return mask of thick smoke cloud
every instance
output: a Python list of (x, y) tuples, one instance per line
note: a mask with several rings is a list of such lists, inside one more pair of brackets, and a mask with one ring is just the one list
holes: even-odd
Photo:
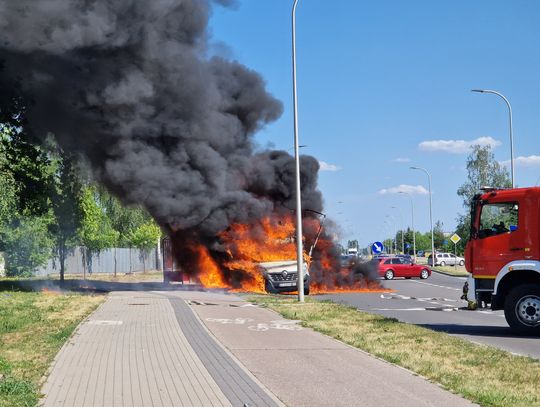
[[(212, 6), (208, 0), (161, 0), (143, 1), (121, 0), (5, 0), (0, 3), (0, 57), (5, 68), (1, 72), (0, 86), (6, 86), (6, 80), (19, 79), (25, 99), (33, 101), (27, 113), (28, 133), (38, 140), (52, 133), (64, 149), (78, 154), (88, 161), (97, 179), (125, 202), (143, 205), (168, 231), (187, 230), (192, 234), (212, 236), (235, 221), (248, 221), (281, 207), (294, 209), (294, 161), (288, 153), (278, 151), (254, 153), (253, 135), (258, 129), (281, 116), (282, 105), (266, 91), (262, 76), (238, 63), (215, 57), (207, 58), (207, 25)], [(321, 211), (321, 197), (317, 189), (318, 162), (312, 157), (302, 157), (303, 206)], [(220, 5), (234, 5), (235, 1), (219, 0)]]

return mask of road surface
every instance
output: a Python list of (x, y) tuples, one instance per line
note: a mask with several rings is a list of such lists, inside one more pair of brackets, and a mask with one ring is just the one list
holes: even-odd
[(529, 356), (540, 359), (540, 337), (522, 337), (514, 335), (510, 330), (507, 324), (502, 311), (479, 310), (473, 311), (466, 310), (466, 302), (460, 298), (465, 277), (452, 277), (434, 272), (428, 280), (412, 279), (398, 279), (383, 282), (386, 287), (396, 291), (392, 293), (375, 293), (371, 294), (355, 293), (324, 295), (313, 297), (322, 300), (328, 299), (353, 306), (361, 310), (386, 316), (396, 318), (401, 321), (415, 324), (461, 337), (474, 342), (486, 344), (517, 354)]

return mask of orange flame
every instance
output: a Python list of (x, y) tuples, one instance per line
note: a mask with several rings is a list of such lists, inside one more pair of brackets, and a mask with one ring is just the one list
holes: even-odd
[(217, 264), (211, 256), (208, 250), (205, 246), (199, 245), (191, 249), (197, 253), (198, 259), (198, 264), (200, 272), (199, 277), (201, 283), (204, 287), (211, 288), (226, 288), (227, 286), (224, 280), (220, 269)]
[[(276, 214), (264, 218), (253, 224), (234, 224), (218, 235), (219, 240), (224, 248), (221, 258), (214, 258), (211, 251), (203, 245), (194, 245), (190, 249), (195, 253), (199, 279), (202, 285), (209, 288), (227, 288), (233, 291), (264, 292), (265, 282), (259, 263), (284, 260), (292, 260), (296, 259), (295, 224), (292, 215), (280, 216)], [(311, 273), (311, 292), (315, 294), (347, 292), (370, 292), (387, 291), (376, 281), (368, 282), (362, 279), (352, 279), (350, 270), (341, 268), (339, 256), (335, 248), (335, 243), (323, 235), (319, 240), (312, 259), (304, 252), (304, 260), (308, 263)], [(305, 243), (313, 244), (320, 226), (319, 220), (315, 218), (304, 219), (304, 239)]]

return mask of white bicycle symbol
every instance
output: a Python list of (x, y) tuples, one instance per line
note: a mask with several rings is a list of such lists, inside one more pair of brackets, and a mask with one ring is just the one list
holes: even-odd
[(302, 330), (302, 328), (296, 324), (300, 321), (290, 320), (277, 320), (275, 321), (270, 321), (270, 324), (265, 323), (259, 323), (256, 325), (249, 326), (248, 329), (253, 331), (262, 332), (267, 331), (271, 329), (297, 331)]

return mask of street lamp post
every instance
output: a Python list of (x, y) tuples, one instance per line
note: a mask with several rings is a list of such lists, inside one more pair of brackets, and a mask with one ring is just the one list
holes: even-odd
[(401, 232), (401, 236), (402, 250), (403, 254), (405, 254), (404, 247), (404, 220), (403, 215), (401, 209), (395, 206), (391, 206), (392, 209), (396, 209), (399, 212), (401, 220), (402, 228)]
[(511, 104), (508, 99), (504, 95), (497, 91), (492, 90), (480, 89), (473, 89), (472, 92), (483, 93), (489, 93), (494, 94), (498, 96), (504, 100), (508, 108), (509, 114), (509, 127), (510, 143), (511, 161), (510, 159), (511, 165), (511, 185), (513, 189), (515, 184), (514, 171), (514, 158), (513, 135), (512, 112)]
[(413, 237), (413, 253), (415, 264), (417, 259), (416, 254), (416, 242), (415, 238), (414, 219), (414, 209), (412, 197), (408, 192), (403, 191), (399, 191), (400, 194), (405, 194), (409, 196), (411, 207), (411, 225)]
[(410, 169), (422, 171), (426, 173), (428, 177), (429, 197), (429, 210), (430, 216), (431, 238), (431, 242), (433, 261), (435, 261), (434, 235), (433, 225), (432, 206), (432, 199), (431, 180), (431, 176), (429, 172), (424, 168), (418, 167), (410, 167)]
[(292, 54), (293, 76), (293, 96), (294, 130), (295, 169), (296, 193), (296, 237), (297, 259), (297, 276), (298, 302), (304, 302), (304, 274), (303, 259), (302, 222), (301, 199), (300, 170), (299, 142), (298, 131), (298, 110), (297, 91), (296, 68), (296, 9), (299, 0), (295, 0), (293, 5), (292, 14)]

